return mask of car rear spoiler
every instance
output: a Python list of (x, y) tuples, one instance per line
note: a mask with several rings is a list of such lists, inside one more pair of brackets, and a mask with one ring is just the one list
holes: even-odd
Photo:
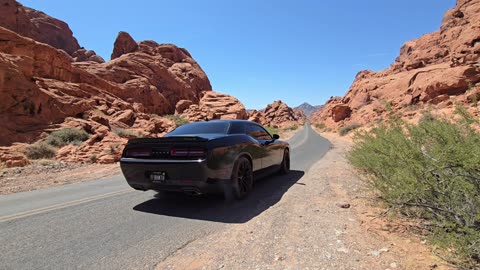
[(205, 142), (209, 140), (206, 138), (195, 136), (170, 136), (172, 137), (151, 138), (133, 138), (128, 140), (128, 144), (146, 144), (163, 143), (182, 142)]

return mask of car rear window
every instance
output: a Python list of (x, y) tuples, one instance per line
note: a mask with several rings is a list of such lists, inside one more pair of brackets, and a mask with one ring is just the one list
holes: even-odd
[(197, 123), (192, 123), (186, 124), (176, 128), (175, 130), (169, 133), (169, 135), (176, 135), (197, 134), (211, 134), (215, 133), (222, 134), (226, 134), (228, 131), (229, 127), (229, 123), (227, 122), (195, 122)]

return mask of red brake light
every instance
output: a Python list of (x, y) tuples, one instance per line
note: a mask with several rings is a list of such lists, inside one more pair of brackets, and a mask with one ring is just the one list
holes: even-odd
[(152, 150), (150, 149), (130, 149), (126, 151), (126, 157), (135, 158), (142, 158), (151, 157), (152, 155)]
[(174, 149), (174, 148), (170, 150), (170, 155), (173, 157), (202, 157), (206, 155), (206, 150), (204, 149)]

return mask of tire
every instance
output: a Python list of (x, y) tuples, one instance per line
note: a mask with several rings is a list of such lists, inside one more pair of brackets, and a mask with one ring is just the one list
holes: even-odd
[(236, 162), (233, 169), (231, 178), (231, 182), (232, 186), (231, 191), (234, 197), (238, 199), (244, 199), (252, 189), (254, 180), (253, 175), (252, 165), (248, 159), (244, 157), (240, 157)]
[(289, 151), (287, 148), (284, 152), (284, 154), (282, 162), (280, 166), (280, 168), (279, 173), (285, 175), (289, 173), (290, 171), (290, 158)]

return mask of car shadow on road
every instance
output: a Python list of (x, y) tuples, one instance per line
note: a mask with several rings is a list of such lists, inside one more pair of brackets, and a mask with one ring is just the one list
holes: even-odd
[(289, 189), (302, 178), (305, 173), (303, 171), (293, 170), (287, 175), (277, 175), (261, 179), (256, 182), (254, 189), (246, 199), (229, 202), (225, 202), (223, 196), (190, 196), (182, 194), (162, 195), (156, 196), (152, 199), (135, 206), (132, 210), (148, 213), (160, 215), (193, 219), (227, 223), (244, 223), (276, 204)]

